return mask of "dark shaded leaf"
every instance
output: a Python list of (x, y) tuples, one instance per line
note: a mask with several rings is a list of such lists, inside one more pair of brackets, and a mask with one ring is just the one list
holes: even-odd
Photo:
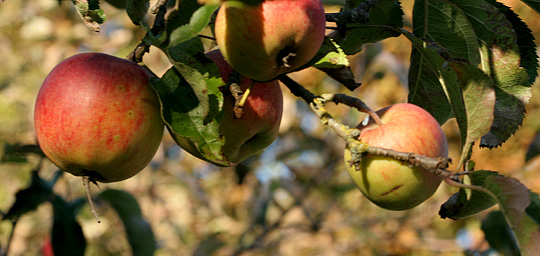
[(195, 256), (202, 256), (211, 255), (225, 244), (221, 238), (220, 240), (219, 233), (215, 233), (205, 237), (199, 244), (195, 250), (192, 255)]
[(521, 251), (525, 255), (536, 255), (540, 250), (540, 227), (535, 220), (525, 213), (528, 208), (531, 213), (535, 212), (535, 208), (529, 208), (531, 205), (531, 195), (528, 189), (519, 180), (488, 171), (476, 171), (469, 175), (473, 185), (480, 186), (488, 190), (488, 193), (477, 191), (470, 191), (471, 195), (466, 197), (464, 190), (460, 190), (457, 201), (455, 197), (443, 205), (439, 213), (443, 218), (448, 217), (454, 219), (462, 218), (478, 212), (490, 206), (485, 201), (498, 203), (502, 213), (503, 213), (507, 222), (515, 237)]
[(15, 201), (6, 214), (4, 214), (2, 219), (8, 219), (13, 221), (18, 219), (22, 215), (26, 213), (34, 210), (41, 204), (51, 199), (53, 195), (52, 189), (54, 185), (63, 172), (62, 171), (58, 171), (50, 182), (42, 179), (36, 170), (31, 173), (31, 180), (29, 186), (24, 189), (17, 192), (15, 196)]
[[(442, 205), (439, 214), (442, 218), (448, 218), (456, 220), (470, 216), (494, 206), (497, 202), (488, 194), (475, 190), (468, 191), (464, 189), (460, 189), (460, 191), (452, 196), (449, 200)], [(482, 186), (485, 184), (485, 180), (489, 177), (499, 175), (498, 173), (489, 171), (476, 171), (469, 175), (471, 185)]]
[(45, 156), (38, 145), (23, 145), (16, 143), (18, 144), (8, 144), (4, 145), (3, 153), (0, 159), (0, 162), (27, 162), (26, 154), (34, 154), (39, 156), (46, 157)]
[(499, 252), (503, 255), (521, 255), (519, 248), (516, 242), (512, 232), (506, 221), (504, 214), (500, 211), (495, 211), (489, 213), (487, 217), (482, 221), (481, 228), (483, 231), (486, 239), (492, 248), (493, 248)]
[(128, 15), (132, 21), (135, 25), (139, 25), (142, 19), (143, 19), (147, 12), (149, 7), (149, 0), (127, 0), (126, 5), (126, 10)]
[(446, 56), (446, 52), (437, 45), (431, 42), (426, 42), (403, 30), (400, 31), (411, 41), (413, 48), (413, 53), (411, 57), (411, 66), (409, 72), (409, 94), (408, 98), (409, 102), (420, 106), (430, 112), (441, 125), (448, 120), (452, 111), (457, 121), (464, 142), (467, 128), (467, 116), (460, 84), (456, 72), (450, 67), (448, 61), (442, 56)]
[(72, 202), (67, 202), (59, 196), (55, 196), (52, 202), (54, 213), (52, 229), (51, 241), (54, 253), (57, 256), (68, 255), (72, 256), (85, 255), (86, 241), (83, 233), (82, 228), (76, 219), (76, 216), (82, 207), (86, 202), (86, 198), (81, 198), (77, 199)]
[(107, 189), (99, 194), (99, 198), (110, 203), (117, 213), (124, 225), (129, 243), (132, 249), (132, 255), (142, 256), (153, 255), (156, 249), (156, 243), (152, 229), (149, 223), (142, 217), (142, 212), (136, 199), (132, 195), (125, 191), (111, 189)]
[(540, 198), (538, 194), (532, 192), (530, 193), (531, 199), (531, 204), (527, 207), (526, 211), (527, 215), (533, 219), (538, 224), (536, 225), (540, 225)]
[(537, 133), (528, 148), (527, 153), (526, 151), (525, 161), (529, 161), (530, 160), (536, 156), (540, 154), (540, 133)]
[(126, 9), (127, 5), (127, 0), (104, 0), (116, 8), (121, 9)]
[(399, 36), (394, 29), (385, 27), (403, 27), (403, 21), (402, 17), (403, 13), (399, 1), (389, 0), (382, 1), (378, 1), (373, 8), (369, 11), (369, 21), (365, 23), (348, 23), (345, 36), (339, 33), (335, 33), (330, 36), (336, 41), (347, 55), (352, 55), (361, 51), (363, 44), (377, 42), (387, 38)]

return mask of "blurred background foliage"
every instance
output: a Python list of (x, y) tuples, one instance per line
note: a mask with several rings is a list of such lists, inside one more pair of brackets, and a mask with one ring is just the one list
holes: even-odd
[[(460, 255), (478, 252), (491, 253), (480, 225), (489, 211), (459, 221), (443, 220), (438, 215), (439, 206), (456, 190), (443, 184), (432, 198), (410, 211), (396, 212), (381, 209), (369, 202), (353, 185), (346, 172), (342, 156), (344, 144), (331, 130), (323, 126), (303, 101), (297, 99), (284, 87), (285, 111), (278, 139), (266, 150), (236, 167), (218, 168), (197, 159), (181, 150), (166, 133), (157, 155), (147, 169), (129, 180), (111, 184), (100, 184), (101, 189), (122, 189), (133, 195), (140, 205), (143, 217), (150, 223), (157, 243), (156, 255), (440, 255)], [(42, 0), (6, 0), (0, 3), (0, 152), (1, 157), (12, 145), (36, 144), (33, 126), (33, 107), (38, 90), (47, 73), (60, 61), (77, 53), (93, 51), (124, 57), (133, 49), (144, 35), (142, 29), (133, 25), (125, 13), (102, 0), (107, 19), (99, 33), (92, 32), (83, 24), (70, 1)], [(374, 110), (407, 99), (407, 72), (411, 46), (405, 38), (398, 37), (365, 46), (361, 53), (350, 57), (352, 68), (362, 87), (351, 93), (320, 71), (309, 69), (291, 74), (294, 79), (316, 94), (331, 92), (342, 92), (361, 98)], [(534, 86), (532, 99), (522, 128), (503, 146), (492, 150), (475, 148), (473, 156), (477, 169), (493, 170), (519, 179), (534, 192), (540, 193), (540, 158), (526, 157), (527, 152), (540, 149), (537, 134), (540, 129), (540, 98), (538, 86)], [(77, 216), (87, 242), (86, 255), (132, 255), (121, 220), (111, 206), (97, 199), (97, 210), (102, 222), (97, 224), (86, 203)], [(53, 211), (50, 203), (44, 203), (34, 211), (21, 217), (11, 240), (9, 255), (42, 255), (50, 240)], [(40, 159), (36, 156), (17, 159), (4, 159), (0, 164), (0, 212), (6, 212), (15, 200), (15, 193), (29, 184), (32, 170), (38, 166)], [(80, 178), (65, 173), (54, 187), (54, 192), (69, 201), (84, 197), (85, 191)], [(501, 1), (511, 7), (530, 27), (538, 43), (540, 28), (537, 15), (518, 0)], [(144, 63), (160, 76), (170, 67), (168, 60), (154, 47), (144, 57)], [(329, 106), (331, 113), (352, 127), (365, 117), (362, 113), (340, 106)], [(459, 155), (459, 137), (455, 123), (450, 121), (443, 127), (450, 143), (451, 157), (457, 159)], [(3, 220), (0, 224), (0, 248), (5, 248), (13, 227), (11, 222)], [(39, 174), (46, 179), (52, 178), (57, 168), (45, 160)], [(406, 28), (410, 30), (413, 1), (403, 1)], [(339, 6), (327, 5), (327, 12), (339, 12)], [(93, 188), (94, 194), (98, 195), (99, 189)]]

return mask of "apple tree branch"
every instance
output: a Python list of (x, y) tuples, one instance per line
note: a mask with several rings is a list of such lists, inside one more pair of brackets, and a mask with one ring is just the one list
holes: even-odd
[(277, 78), (288, 87), (292, 94), (303, 99), (320, 119), (322, 124), (328, 126), (334, 130), (341, 138), (345, 140), (355, 162), (349, 164), (358, 164), (361, 160), (362, 156), (366, 154), (390, 157), (408, 163), (413, 166), (419, 166), (445, 178), (449, 178), (454, 174), (447, 169), (452, 159), (442, 157), (436, 158), (432, 158), (412, 153), (404, 152), (399, 152), (394, 150), (376, 147), (372, 147), (358, 140), (360, 133), (358, 129), (349, 127), (341, 123), (332, 117), (324, 107), (326, 103), (332, 102), (336, 104), (345, 104), (369, 115), (380, 124), (381, 122), (377, 114), (372, 110), (361, 100), (344, 94), (324, 94), (320, 96), (316, 96), (285, 74)]

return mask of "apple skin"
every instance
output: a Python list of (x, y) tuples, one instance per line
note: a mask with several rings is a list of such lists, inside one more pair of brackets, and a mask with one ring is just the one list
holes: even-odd
[[(278, 133), (283, 111), (283, 97), (278, 81), (272, 81), (265, 83), (254, 83), (243, 107), (243, 114), (241, 118), (235, 118), (233, 110), (234, 106), (234, 99), (228, 90), (223, 91), (224, 95), (223, 110), (224, 115), (222, 120), (219, 125), (219, 132), (225, 139), (225, 143), (222, 148), (223, 154), (227, 159), (229, 164), (226, 165), (212, 161), (203, 156), (195, 144), (183, 137), (179, 136), (172, 132), (170, 133), (179, 146), (196, 157), (218, 166), (230, 166), (235, 165), (269, 146), (275, 139)], [(225, 83), (228, 81), (230, 75), (233, 71), (232, 67), (225, 61), (219, 50), (214, 50), (206, 54), (218, 67), (220, 75)], [(242, 76), (239, 85), (243, 92), (254, 82), (250, 79)]]
[[(358, 170), (350, 164), (351, 156), (350, 150), (346, 149), (344, 155), (349, 175), (360, 190), (370, 201), (383, 208), (391, 210), (406, 210), (415, 207), (433, 195), (441, 182), (441, 178), (435, 174), (419, 167), (413, 167), (406, 163), (387, 157), (369, 155), (362, 157)], [(448, 144), (446, 138), (437, 121), (425, 110), (415, 105), (407, 103), (400, 103), (382, 109), (377, 112), (383, 124), (379, 126), (370, 117), (368, 125), (359, 124), (357, 128), (361, 130), (360, 140), (371, 146), (391, 149), (402, 152), (409, 152), (434, 158), (441, 157), (448, 157)]]
[[(325, 13), (321, 0), (266, 0), (259, 4), (252, 5), (236, 0), (224, 1), (217, 15), (215, 23), (215, 35), (217, 43), (223, 55), (229, 64), (240, 73), (256, 81), (268, 81), (273, 79), (277, 76), (294, 70), (305, 64), (313, 58), (323, 43), (325, 32)], [(286, 66), (282, 60), (288, 55)]]
[(161, 118), (160, 107), (157, 96), (148, 83), (150, 75), (145, 69), (130, 61), (100, 53), (82, 53), (71, 57), (58, 64), (45, 79), (38, 94), (35, 106), (34, 119), (37, 138), (40, 146), (46, 156), (58, 167), (76, 176), (89, 176), (93, 181), (112, 182), (124, 180), (140, 172), (152, 159), (161, 141), (164, 129), (164, 124)]

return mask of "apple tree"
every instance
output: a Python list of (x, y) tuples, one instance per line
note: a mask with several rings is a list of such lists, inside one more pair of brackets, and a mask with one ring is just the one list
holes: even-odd
[[(150, 74), (144, 83), (157, 98), (161, 117), (135, 148), (148, 156), (130, 155), (130, 151), (107, 147), (98, 148), (98, 159), (117, 153), (133, 162), (155, 157), (141, 174), (127, 163), (85, 165), (93, 142), (108, 141), (99, 120), (111, 117), (129, 104), (120, 100), (106, 101), (115, 94), (106, 88), (94, 95), (100, 108), (90, 114), (98, 120), (93, 127), (75, 109), (78, 103), (89, 97), (75, 97), (82, 87), (63, 98), (54, 93), (36, 103), (37, 120), (49, 120), (41, 129), (60, 129), (32, 143), (5, 143), (0, 165), (25, 171), (27, 184), (10, 190), (8, 203), (1, 204), (2, 234), (0, 244), (1, 254), (30, 252), (16, 243), (17, 229), (27, 216), (48, 206), (51, 220), (40, 246), (42, 255), (90, 255), (97, 254), (170, 255), (186, 254), (203, 255), (377, 255), (421, 253), (447, 255), (499, 252), (504, 255), (540, 255), (540, 199), (537, 188), (528, 188), (524, 172), (539, 169), (533, 163), (509, 175), (506, 170), (483, 166), (481, 151), (503, 149), (523, 127), (530, 108), (539, 105), (533, 94), (538, 73), (537, 47), (530, 20), (538, 19), (540, 4), (531, 0), (512, 1), (517, 7), (528, 8), (527, 19), (499, 0), (396, 1), (392, 0), (156, 0), (74, 0), (56, 2), (49, 12), (70, 12), (69, 20), (93, 35), (79, 41), (68, 36), (78, 47), (74, 52), (107, 50), (105, 40), (90, 47), (93, 36), (111, 33), (108, 24), (126, 28), (128, 38), (116, 53)], [(82, 79), (73, 84), (94, 84), (104, 79), (113, 88), (125, 90), (118, 77), (125, 72), (102, 65), (94, 68), (84, 63), (79, 67), (67, 67), (55, 86), (70, 79)], [(383, 74), (368, 65), (385, 57), (395, 71), (400, 89), (378, 82)], [(114, 184), (99, 183), (104, 172), (128, 172)], [(538, 154), (538, 139), (531, 142), (526, 157), (532, 163)], [(51, 156), (49, 144), (69, 145), (62, 156)], [(67, 157), (79, 156), (76, 171), (60, 163)], [(400, 61), (382, 47), (392, 46), (405, 52)], [(52, 114), (40, 108), (45, 100), (60, 107)], [(85, 177), (83, 186), (70, 185), (73, 177), (64, 171)], [(436, 230), (452, 244), (426, 239)], [(79, 122), (73, 129), (59, 113), (72, 112), (68, 119)], [(162, 139), (160, 149), (155, 145), (161, 138), (163, 122), (169, 135)], [(315, 242), (310, 244), (295, 242), (301, 234)], [(0, 8), (12, 4), (13, 0), (2, 0)], [(372, 108), (393, 105), (378, 112)], [(109, 229), (91, 234), (88, 230)], [(55, 37), (40, 40), (43, 45)], [(445, 254), (446, 246), (455, 254)]]

